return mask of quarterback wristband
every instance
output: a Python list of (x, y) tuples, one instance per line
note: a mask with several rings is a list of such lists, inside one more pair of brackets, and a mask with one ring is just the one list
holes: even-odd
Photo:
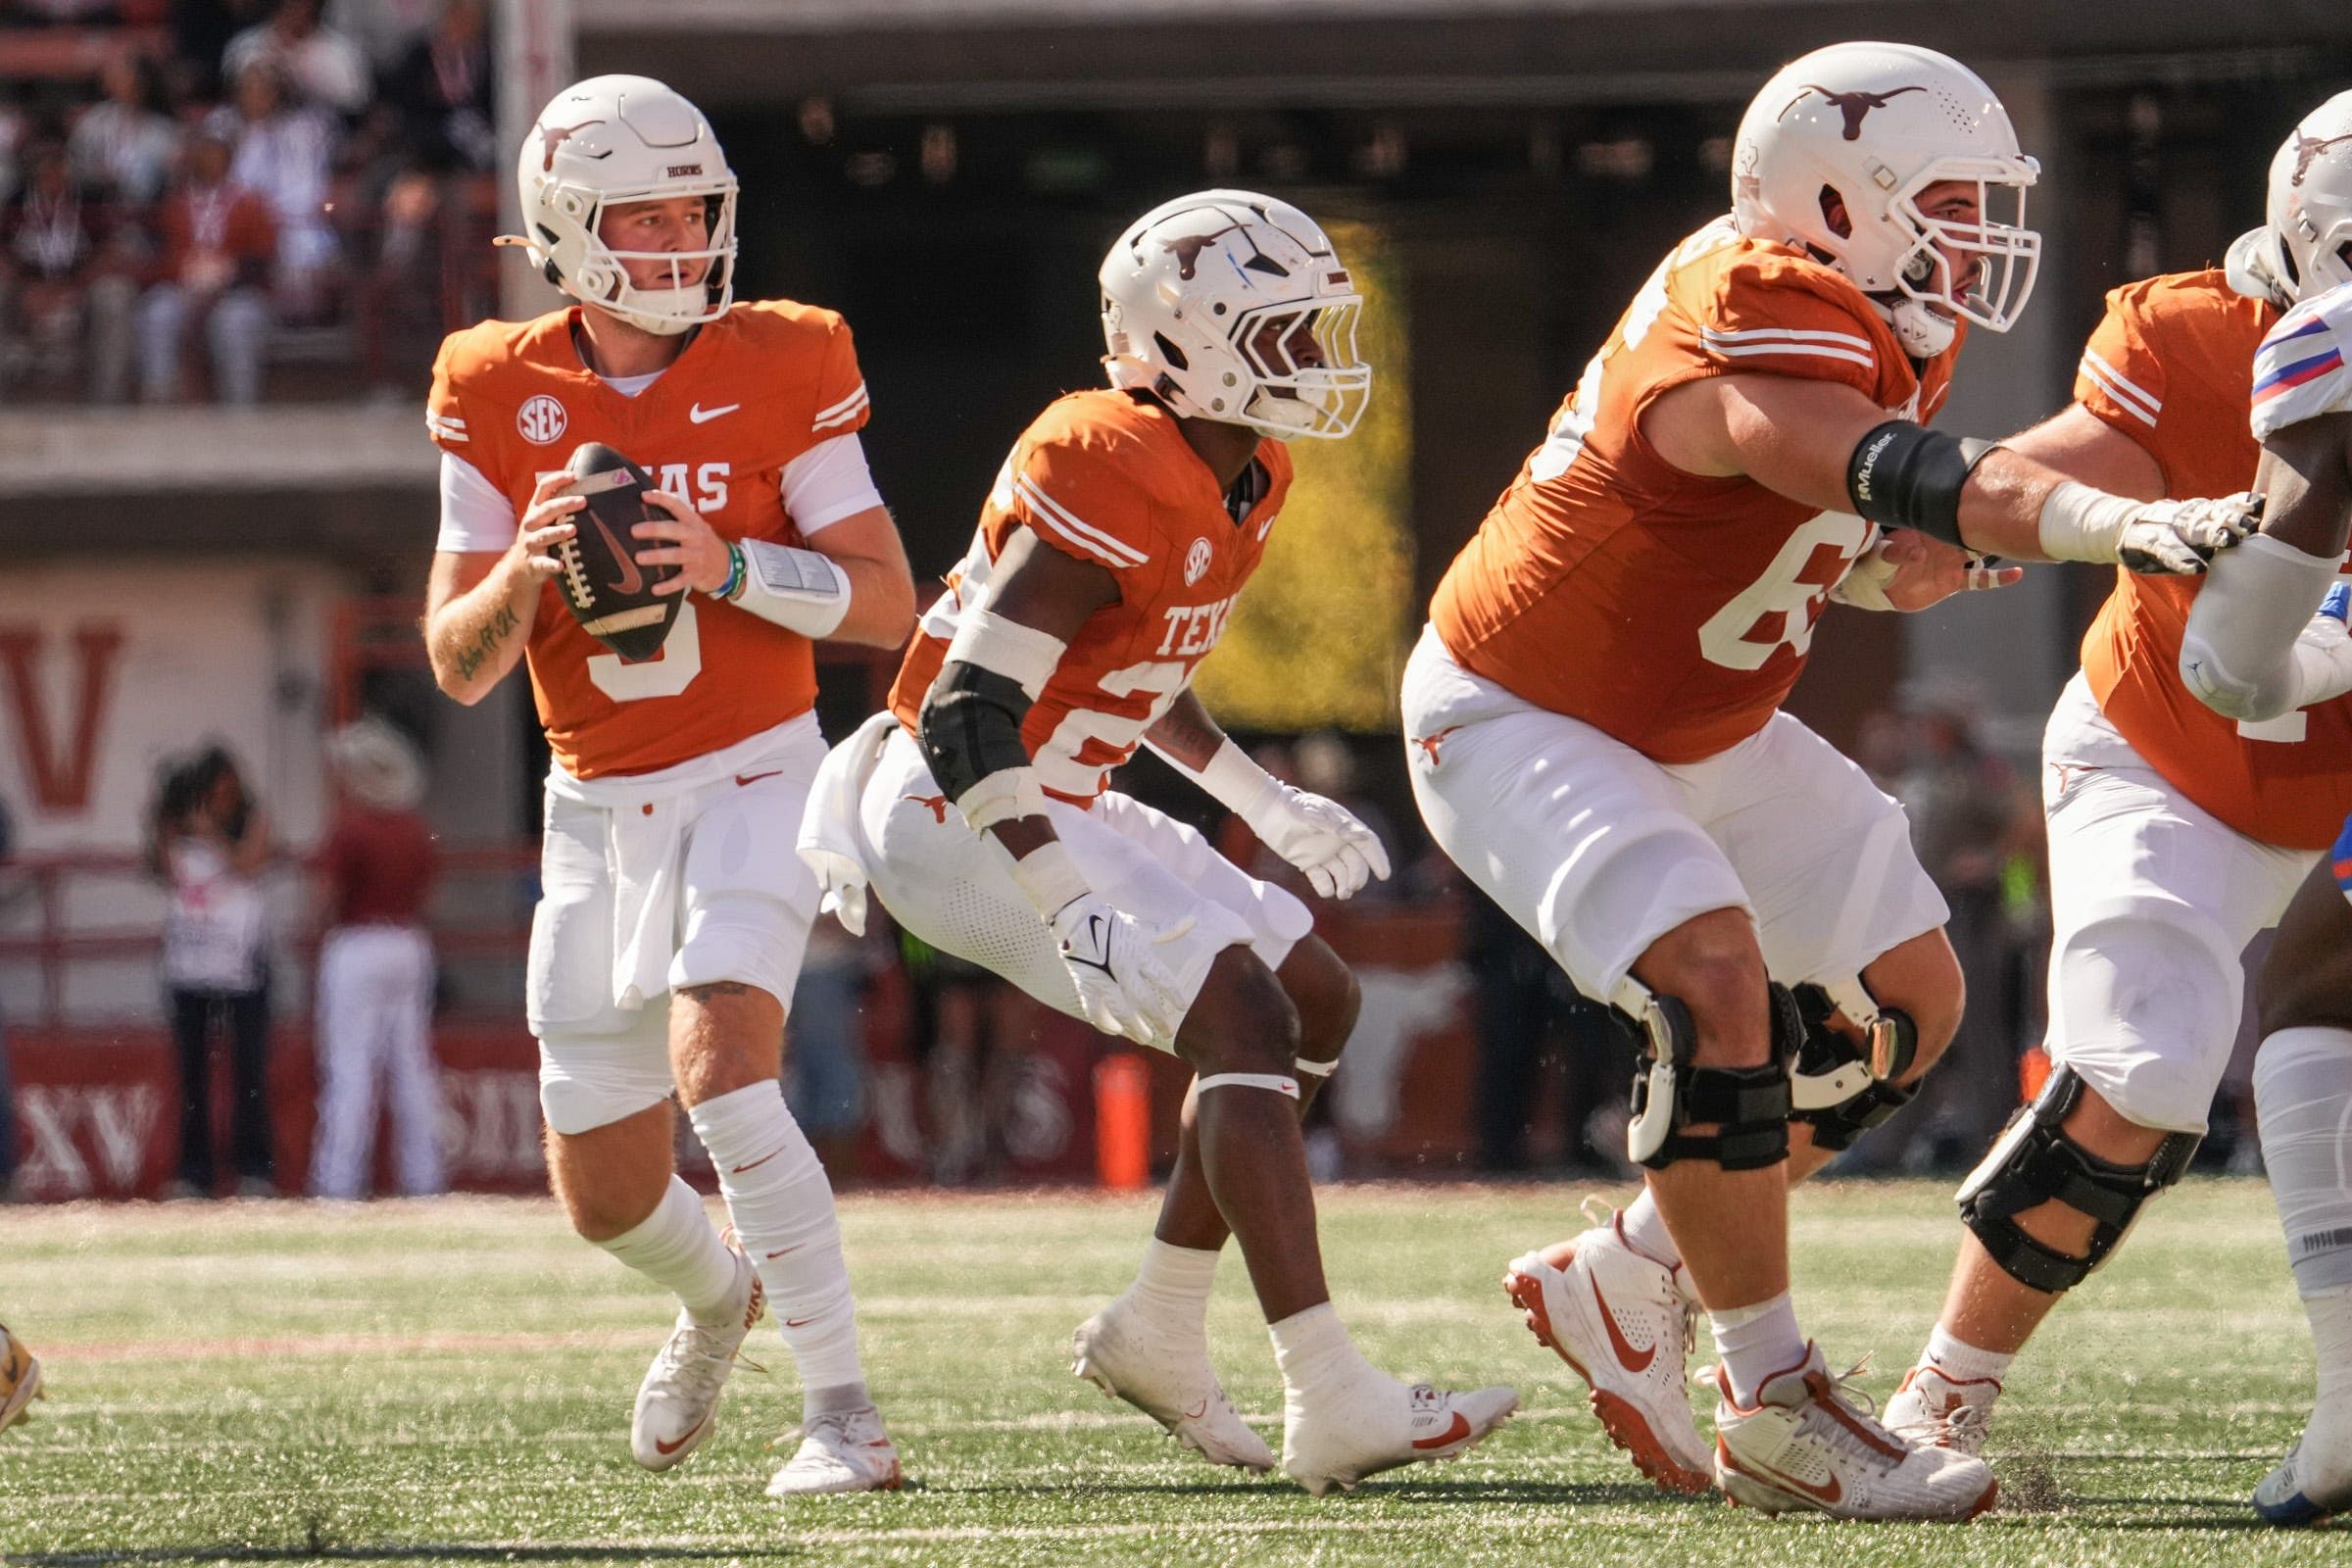
[(814, 640), (829, 636), (845, 617), (852, 597), (849, 576), (832, 561), (820, 553), (756, 540), (741, 540), (734, 546), (743, 567), (723, 597), (755, 615)]
[(1050, 923), (1054, 915), (1074, 901), (1093, 891), (1064, 843), (1053, 838), (1010, 863), (1012, 878), (1043, 920)]
[(719, 587), (710, 591), (710, 597), (722, 600), (731, 600), (740, 588), (746, 568), (743, 551), (737, 542), (730, 540), (727, 544), (729, 566), (728, 575)]

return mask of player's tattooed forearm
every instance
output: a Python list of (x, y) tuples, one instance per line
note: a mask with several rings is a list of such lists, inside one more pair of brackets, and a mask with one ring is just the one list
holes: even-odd
[(469, 679), (494, 659), (501, 644), (520, 623), (512, 606), (501, 604), (489, 620), (474, 637), (460, 647), (456, 655), (456, 666), (461, 679)]
[(1194, 695), (1188, 692), (1177, 700), (1152, 728), (1149, 735), (1154, 745), (1195, 768), (1204, 766), (1222, 744), (1225, 736)]

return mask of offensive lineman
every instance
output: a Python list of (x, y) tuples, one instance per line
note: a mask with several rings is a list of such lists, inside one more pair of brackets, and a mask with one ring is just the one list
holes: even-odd
[[(2352, 808), (2352, 664), (2338, 617), (2311, 619), (2301, 646), (2311, 678), (2255, 692), (2212, 684), (2217, 666), (2189, 631), (2247, 572), (2286, 570), (2297, 559), (2271, 522), (2207, 579), (2123, 574), (2082, 643), (2082, 666), (2059, 701), (2043, 743), (2053, 923), (2047, 1045), (2054, 1071), (2032, 1112), (2011, 1127), (1961, 1190), (1966, 1232), (1940, 1322), (1885, 1414), (1887, 1425), (1912, 1438), (1978, 1452), (2009, 1364), (2049, 1309), (2120, 1245), (2141, 1205), (2183, 1172), (2200, 1140), (2242, 1015), (2242, 948), (2280, 915)], [(2080, 362), (2074, 405), (2004, 445), (2090, 484), (2142, 499), (2223, 493), (2252, 486), (2261, 450), (2242, 414), (2252, 397), (2256, 352), (2285, 310), (2352, 275), (2317, 235), (2352, 221), (2352, 93), (2314, 110), (2278, 149), (2268, 174), (2267, 222), (2232, 244), (2227, 268), (2156, 277), (2116, 290)], [(2316, 605), (2333, 561), (2298, 568)], [(2185, 660), (2207, 673), (2184, 681)]]
[[(804, 1443), (768, 1488), (776, 1495), (896, 1487), (900, 1463), (867, 1392), (830, 1186), (777, 1086), (781, 1029), (819, 892), (790, 841), (824, 750), (814, 713), (813, 639), (897, 646), (912, 620), (912, 584), (893, 523), (870, 480), (858, 438), (868, 405), (848, 327), (833, 313), (785, 301), (731, 302), (737, 184), (707, 122), (689, 102), (658, 81), (619, 74), (581, 81), (547, 105), (518, 154), (528, 253), (577, 304), (523, 323), (489, 321), (446, 340), (437, 363), (426, 421), (442, 453), (442, 518), (424, 630), (437, 681), (460, 702), (478, 703), (523, 659), (554, 757), (547, 782), (542, 880), (526, 977), (528, 1021), (539, 1043), (551, 1183), (579, 1233), (680, 1298), (678, 1325), (642, 1383), (632, 1419), (631, 1451), (650, 1470), (674, 1466), (706, 1439), (738, 1348), (765, 1302), (775, 1308), (804, 1384)], [(664, 588), (688, 596), (658, 657), (628, 663), (602, 649), (566, 612), (552, 582), (579, 499), (560, 496), (567, 455), (583, 440), (604, 441), (659, 476), (668, 520), (638, 524), (640, 564), (682, 568)], [(730, 1245), (671, 1167), (672, 1088), (710, 1156), (734, 1225)]]
[[(2242, 504), (2140, 505), (2073, 483), (2027, 460), (1923, 429), (1946, 392), (1964, 320), (2005, 331), (2030, 295), (2039, 237), (1986, 210), (1996, 192), (2016, 208), (2036, 175), (1991, 90), (1957, 61), (1913, 46), (1849, 42), (1786, 66), (1749, 106), (1735, 144), (1732, 213), (1684, 241), (1643, 286), (1525, 467), (1443, 579), (1403, 685), (1408, 765), (1423, 816), (1446, 854), (1548, 949), (1582, 990), (1616, 1006), (1646, 1049), (1629, 1152), (1648, 1168), (1645, 1195), (1609, 1224), (1512, 1262), (1505, 1285), (1533, 1329), (1587, 1380), (1603, 1426), (1661, 1486), (1698, 1492), (1714, 1478), (1739, 1502), (1860, 1518), (1966, 1517), (1991, 1504), (1995, 1482), (1981, 1459), (1899, 1439), (1853, 1406), (1798, 1328), (1788, 1294), (1785, 1190), (1898, 1106), (1950, 1038), (1963, 999), (1940, 900), (1912, 856), (1901, 809), (1778, 705), (1799, 673), (1827, 599), (1906, 611), (2015, 577), (1976, 565), (1963, 551), (2193, 573), (2247, 527)], [(1713, 1452), (1696, 1432), (1683, 1376), (1690, 1321), (1705, 1301), (1721, 1362)]]
[(1146, 742), (1228, 806), (1328, 896), (1348, 896), (1389, 868), (1377, 837), (1336, 803), (1280, 785), (1223, 735), (1189, 688), (1259, 558), (1292, 483), (1286, 439), (1347, 436), (1369, 397), (1370, 368), (1355, 357), (1353, 322), (1362, 301), (1324, 232), (1297, 208), (1257, 194), (1218, 190), (1173, 200), (1128, 225), (1100, 271), (1110, 388), (1065, 395), (1030, 424), (1000, 472), (970, 549), (921, 621), (885, 711), (835, 751), (816, 792), (802, 847), (827, 883), (827, 906), (859, 922), (866, 880), (897, 920), (930, 945), (988, 967), (1050, 1005), (1194, 1064), (1177, 1167), (1136, 1286), (1076, 1331), (1077, 1372), (1148, 1412), (1210, 1460), (1263, 1471), (1274, 1457), (1233, 1409), (1208, 1361), (1204, 1317), (1218, 1253), (1229, 1231), (1238, 1238), (1272, 1335), (1286, 1392), (1283, 1470), (1317, 1496), (1381, 1470), (1466, 1452), (1517, 1407), (1507, 1387), (1461, 1394), (1400, 1384), (1362, 1358), (1333, 1309), (1323, 1277), (1298, 1114), (1345, 1046), (1357, 1011), (1356, 986), (1295, 896), (1242, 873), (1193, 830), (1106, 787), (1108, 775)]

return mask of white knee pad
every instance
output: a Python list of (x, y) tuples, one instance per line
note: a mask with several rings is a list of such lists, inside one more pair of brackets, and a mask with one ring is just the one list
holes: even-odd
[(624, 1119), (667, 1099), (674, 1089), (667, 1054), (666, 1009), (650, 1009), (649, 1025), (622, 1035), (571, 1036), (553, 1034), (540, 1038), (539, 1098), (547, 1126), (559, 1135), (575, 1136)]
[(2064, 933), (2052, 959), (2052, 1063), (2070, 1066), (2117, 1111), (2137, 1125), (2158, 1130), (2202, 1133), (2238, 1029), (2243, 985), (2238, 952), (2217, 921), (2184, 904), (2136, 898), (2094, 908)]
[(2352, 1286), (2352, 1031), (2326, 1026), (2283, 1029), (2263, 1039), (2256, 1057), (2253, 1078), (2262, 1148), (2299, 1294), (2308, 1297)]

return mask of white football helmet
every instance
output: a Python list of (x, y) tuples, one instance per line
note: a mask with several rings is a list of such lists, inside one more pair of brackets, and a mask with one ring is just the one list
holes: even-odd
[[(706, 119), (689, 101), (658, 80), (616, 74), (583, 80), (562, 91), (544, 108), (520, 148), (517, 172), (525, 244), (551, 283), (573, 297), (655, 334), (673, 335), (723, 315), (731, 302), (737, 182)], [(702, 197), (710, 213), (707, 247), (671, 253), (614, 252), (597, 234), (600, 214), (609, 206), (674, 197)], [(636, 287), (622, 263), (647, 260), (668, 263), (672, 282), (666, 287)], [(709, 265), (701, 280), (686, 282), (698, 261)]]
[(2240, 237), (2230, 248), (2230, 270), (2233, 286), (2254, 297), (2267, 294), (2282, 308), (2352, 281), (2352, 90), (2334, 96), (2303, 118), (2276, 153), (2268, 176), (2266, 225)]
[[(2025, 192), (2039, 176), (2036, 160), (2023, 155), (2005, 109), (1980, 76), (1941, 53), (1906, 44), (1850, 41), (1817, 50), (1784, 67), (1752, 101), (1739, 128), (1733, 163), (1734, 212), (1741, 233), (1805, 248), (1853, 281), (1886, 316), (1908, 354), (1927, 358), (1950, 346), (1955, 316), (1995, 331), (2006, 331), (2022, 315), (2037, 271), (2041, 237), (2024, 224)], [(1954, 222), (1928, 217), (1916, 200), (1932, 184), (1968, 181), (1978, 189), (1978, 221)], [(1835, 231), (1824, 210), (1832, 194), (1842, 202), (1850, 232)], [(1958, 280), (1946, 250), (1970, 263)], [(2000, 215), (1992, 207), (1996, 193), (2004, 193)]]
[(1213, 189), (1170, 200), (1128, 226), (1104, 259), (1100, 275), (1108, 376), (1113, 387), (1152, 390), (1179, 416), (1242, 424), (1276, 438), (1346, 436), (1354, 428), (1368, 401), (1372, 369), (1357, 354), (1354, 330), (1363, 299), (1322, 229), (1295, 206), (1261, 194)]

